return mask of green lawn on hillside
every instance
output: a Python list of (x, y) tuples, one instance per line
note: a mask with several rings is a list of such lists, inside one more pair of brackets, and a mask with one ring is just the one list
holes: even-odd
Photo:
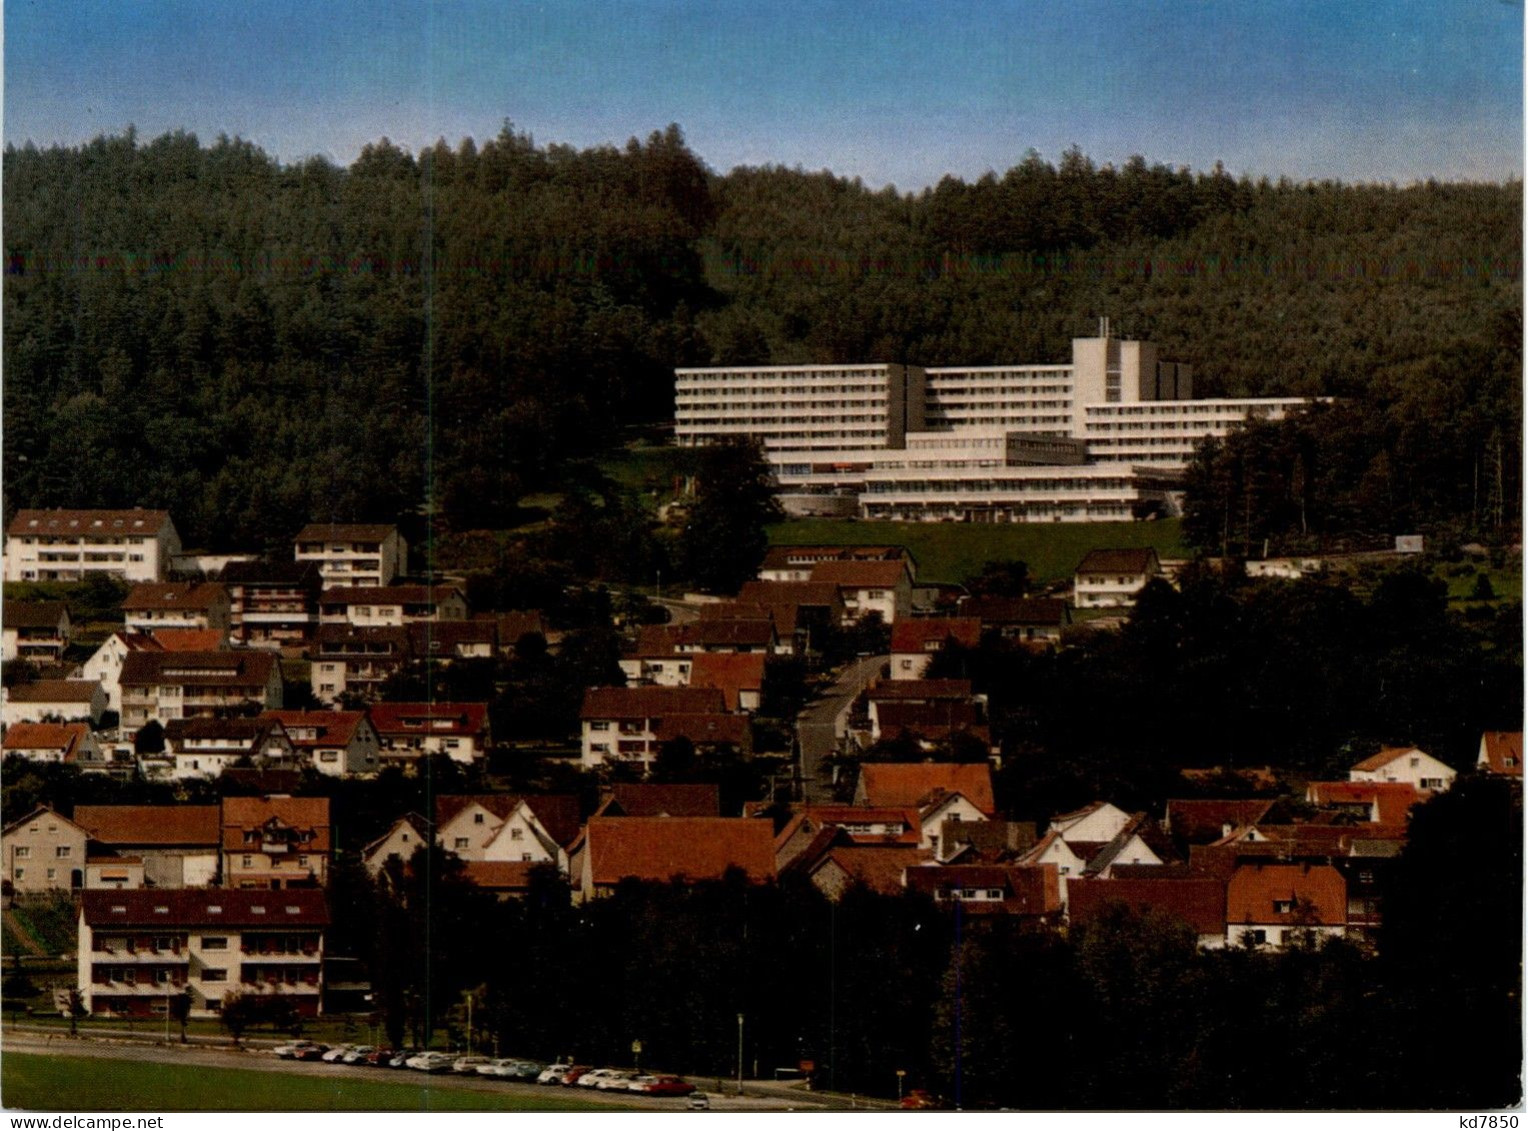
[(1069, 578), (1090, 549), (1154, 547), (1161, 558), (1189, 558), (1193, 553), (1181, 543), (1179, 520), (1112, 523), (996, 524), (867, 522), (847, 520), (807, 519), (789, 521), (769, 528), (771, 545), (905, 545), (917, 560), (919, 582), (959, 583), (980, 572), (985, 562), (1003, 560), (1026, 561), (1031, 579), (1041, 583)]
[(418, 1073), (406, 1070), (368, 1075), (358, 1069), (355, 1079), (282, 1072), (143, 1062), (104, 1058), (6, 1053), (0, 1063), (0, 1099), (7, 1110), (56, 1111), (481, 1111), (572, 1112), (619, 1110), (613, 1105), (576, 1100), (555, 1095), (527, 1097), (519, 1094), (437, 1087)]

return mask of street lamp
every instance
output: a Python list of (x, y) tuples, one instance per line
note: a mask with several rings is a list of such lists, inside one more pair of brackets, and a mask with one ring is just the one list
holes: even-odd
[(896, 1069), (897, 1085), (897, 1096), (899, 1104), (903, 1098), (904, 1081), (907, 1074), (906, 1069)]
[(737, 1013), (738, 1030), (737, 1080), (737, 1096), (743, 1096), (743, 1064), (744, 1030), (745, 1015), (741, 1012)]

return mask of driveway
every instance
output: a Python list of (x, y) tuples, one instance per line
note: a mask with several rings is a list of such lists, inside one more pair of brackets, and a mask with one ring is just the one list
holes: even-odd
[(872, 680), (884, 672), (890, 657), (883, 655), (861, 659), (846, 669), (825, 694), (807, 705), (798, 716), (797, 727), (801, 752), (801, 772), (807, 804), (828, 804), (832, 802), (831, 770), (823, 765), (825, 759), (835, 753), (845, 732), (844, 722), (848, 707), (865, 689)]

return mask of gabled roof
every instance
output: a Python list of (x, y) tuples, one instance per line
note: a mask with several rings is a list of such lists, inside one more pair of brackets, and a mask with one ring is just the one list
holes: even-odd
[(1185, 922), (1200, 935), (1224, 935), (1226, 923), (1226, 886), (1223, 881), (1209, 877), (1193, 878), (1131, 879), (1073, 879), (1067, 884), (1068, 916), (1073, 923), (1085, 923), (1097, 918), (1109, 904), (1121, 904), (1136, 912), (1154, 910), (1174, 916)]
[(980, 644), (981, 622), (973, 617), (930, 617), (922, 618), (898, 619), (891, 627), (891, 652), (896, 653), (912, 652), (921, 653), (927, 651), (930, 644), (941, 648), (950, 638), (963, 647), (974, 648)]
[(708, 713), (686, 714), (664, 714), (657, 719), (653, 728), (654, 740), (661, 743), (684, 737), (696, 746), (721, 743), (745, 747), (750, 736), (750, 720), (745, 716), (722, 713)]
[(256, 718), (197, 718), (168, 720), (164, 725), (164, 734), (167, 742), (176, 743), (194, 739), (244, 742), (253, 745), (274, 731), (285, 737), (285, 731), (280, 722), (274, 718), (263, 716)]
[(115, 927), (205, 927), (254, 928), (325, 927), (330, 923), (325, 891), (315, 889), (251, 890), (188, 888), (184, 889), (90, 890), (82, 893), (82, 912), (86, 924), (96, 930), (109, 930)]
[(964, 601), (959, 609), (963, 615), (976, 618), (984, 625), (1001, 626), (1013, 625), (1024, 626), (1060, 627), (1070, 622), (1070, 605), (1066, 600), (1059, 598), (1019, 598), (979, 597)]
[(88, 837), (88, 832), (75, 821), (69, 819), (47, 805), (39, 805), (23, 817), (7, 825), (0, 831), (0, 835), (7, 835), (17, 828), (30, 822), (41, 815), (45, 815), (54, 818), (63, 825), (67, 825), (76, 830), (81, 834)]
[(580, 810), (577, 797), (570, 794), (474, 794), (476, 795), (437, 795), (435, 805), (435, 822), (437, 830), (443, 828), (457, 816), (474, 805), (482, 807), (502, 823), (524, 802), (549, 835), (560, 845), (566, 847), (576, 838), (580, 825)]
[(1034, 915), (1050, 914), (1061, 910), (1057, 869), (1052, 865), (1005, 866), (975, 864), (909, 868), (906, 873), (906, 888), (937, 897), (956, 890), (973, 889), (997, 890), (1002, 892), (1002, 902), (973, 901), (961, 903), (965, 912)]
[(611, 799), (620, 814), (608, 813), (630, 817), (718, 817), (720, 813), (720, 787), (713, 783), (677, 784), (635, 783), (617, 783), (611, 785)]
[(46, 750), (60, 752), (65, 763), (74, 761), (80, 742), (90, 733), (88, 727), (82, 723), (63, 724), (18, 722), (11, 725), (5, 734), (2, 748), (6, 753), (23, 750)]
[(214, 851), (220, 842), (221, 808), (216, 805), (150, 805), (84, 806), (75, 807), (73, 821), (88, 832), (92, 839), (104, 845), (134, 845), (166, 847), (200, 847)]
[(722, 691), (706, 688), (639, 686), (635, 687), (597, 687), (586, 690), (580, 717), (587, 720), (634, 718), (660, 718), (668, 715), (722, 713), (726, 707)]
[(893, 589), (909, 577), (909, 569), (901, 560), (893, 561), (824, 561), (813, 565), (810, 577), (810, 582), (828, 582), (842, 589)]
[(1262, 820), (1273, 805), (1272, 800), (1258, 799), (1171, 799), (1167, 802), (1166, 817), (1169, 832), (1182, 843), (1210, 843), (1226, 835), (1228, 825), (1232, 829)]
[(981, 722), (976, 705), (964, 701), (941, 700), (929, 703), (892, 701), (879, 703), (877, 709), (879, 728), (883, 735), (896, 735), (904, 731), (928, 738), (936, 738), (979, 727)]
[[(410, 636), (407, 626), (358, 626), (347, 624), (328, 624), (318, 626), (315, 639), (319, 645), (352, 645), (358, 653), (374, 660), (379, 658), (379, 654), (366, 651), (368, 646), (376, 644), (390, 644), (394, 650), (392, 655), (404, 655), (408, 652)], [(345, 649), (321, 651), (324, 656), (345, 655)]]
[(1307, 787), (1307, 800), (1318, 806), (1364, 805), (1369, 807), (1373, 815), (1369, 819), (1386, 825), (1404, 825), (1411, 808), (1432, 794), (1419, 791), (1410, 782), (1310, 782)]
[(906, 547), (885, 545), (841, 546), (813, 545), (782, 545), (769, 548), (759, 568), (760, 572), (807, 567), (823, 561), (868, 561), (885, 560), (914, 562), (913, 556)]
[(130, 534), (147, 535), (157, 534), (170, 520), (169, 514), (162, 510), (50, 510), (26, 509), (18, 512), (6, 531), (11, 536), (77, 536), (109, 534), (126, 535)]
[(276, 720), (284, 727), (293, 746), (299, 750), (348, 746), (355, 738), (358, 730), (367, 717), (365, 711), (303, 711), (271, 710), (263, 713), (259, 718)]
[(151, 635), (165, 652), (211, 651), (222, 650), (226, 644), (225, 634), (219, 629), (155, 629)]
[(983, 813), (991, 815), (996, 812), (990, 768), (987, 763), (937, 763), (933, 762), (891, 763), (868, 762), (861, 765), (858, 789), (870, 806), (896, 808), (921, 808), (935, 792), (961, 794)]
[(851, 881), (861, 883), (871, 890), (885, 894), (896, 894), (904, 889), (904, 875), (930, 860), (931, 853), (911, 845), (871, 846), (836, 843), (809, 867), (808, 874), (814, 877), (829, 865), (835, 865), (845, 873)]
[(96, 681), (65, 679), (44, 679), (10, 687), (6, 693), (10, 702), (18, 703), (90, 703), (101, 690), (101, 685)]
[(1393, 747), (1384, 749), (1354, 765), (1352, 769), (1356, 771), (1369, 772), (1380, 770), (1401, 758), (1414, 754), (1425, 754), (1416, 747)]
[(322, 541), (381, 542), (397, 532), (396, 526), (387, 524), (372, 524), (312, 523), (303, 527), (293, 539), (297, 542)]
[(1081, 574), (1100, 573), (1115, 574), (1138, 574), (1159, 569), (1158, 556), (1153, 548), (1139, 549), (1096, 549), (1088, 552), (1074, 572)]
[(309, 589), (316, 595), (322, 584), (321, 574), (316, 563), (311, 561), (238, 561), (225, 564), (219, 578), (225, 586), (234, 585), (256, 588), (288, 588), (297, 587)]
[(124, 659), (120, 680), (123, 687), (167, 683), (182, 685), (264, 687), (278, 671), (278, 659), (273, 653), (253, 651), (232, 651), (160, 652), (143, 650), (129, 652)]
[(222, 845), (225, 850), (234, 851), (245, 847), (245, 832), (266, 828), (273, 820), (283, 827), (311, 833), (313, 837), (305, 842), (303, 850), (309, 852), (326, 852), (330, 850), (330, 807), (328, 798), (314, 797), (226, 797), (222, 803)]
[(431, 605), (453, 596), (464, 597), (461, 587), (453, 584), (438, 585), (417, 585), (337, 587), (325, 589), (320, 598), (320, 605), (326, 607), (342, 606), (346, 607), (365, 604)]
[(753, 882), (765, 882), (775, 877), (772, 823), (763, 819), (682, 817), (649, 818), (633, 817), (614, 818), (592, 817), (586, 827), (585, 850), (595, 885), (613, 885), (626, 878), (664, 882), (680, 874), (692, 881), (721, 878), (730, 867), (740, 867)]
[[(1347, 920), (1346, 884), (1341, 874), (1333, 866), (1321, 864), (1252, 863), (1238, 866), (1228, 882), (1226, 900), (1226, 919), (1228, 924), (1268, 924), (1344, 926)], [(1278, 901), (1296, 901), (1295, 910), (1283, 912), (1273, 910)]]
[(384, 833), (364, 846), (361, 851), (362, 860), (367, 860), (402, 827), (407, 827), (415, 833), (421, 845), (428, 844), (432, 834), (429, 822), (419, 814), (412, 812), (407, 812), (393, 822)]
[(726, 711), (738, 711), (740, 704), (740, 697), (743, 692), (758, 692), (763, 684), (766, 660), (765, 653), (716, 653), (702, 652), (694, 655), (690, 673), (689, 687), (718, 689), (724, 694)]
[(1487, 768), (1489, 772), (1519, 777), (1523, 777), (1522, 732), (1487, 731), (1482, 734), (1481, 750), (1478, 764)]
[(523, 892), (529, 888), (533, 870), (539, 867), (556, 867), (545, 862), (501, 861), (463, 861), (463, 875), (476, 886), (489, 891), (512, 892)]
[(174, 610), (185, 609), (204, 612), (219, 604), (227, 602), (227, 592), (223, 585), (210, 582), (170, 582), (166, 583), (144, 583), (135, 585), (120, 605), (125, 612)]
[(512, 648), (522, 636), (529, 634), (547, 635), (547, 628), (542, 613), (536, 610), (477, 613), (473, 619), (487, 621), (493, 624), (498, 635), (499, 646), (503, 648)]
[(928, 679), (898, 680), (882, 679), (865, 692), (867, 700), (876, 702), (903, 701), (970, 700), (972, 691), (971, 681), (963, 679)]
[(416, 654), (422, 656), (446, 654), (462, 646), (486, 644), (490, 649), (497, 648), (499, 643), (498, 625), (494, 622), (485, 620), (467, 620), (463, 621), (435, 621), (415, 622), (408, 625), (411, 644)]
[(6, 600), (0, 608), (0, 617), (5, 628), (20, 629), (56, 629), (68, 614), (66, 602), (60, 601), (36, 601)]
[(487, 703), (462, 703), (446, 702), (424, 703), (380, 702), (369, 705), (370, 718), (378, 735), (411, 734), (464, 735), (476, 736), (486, 732), (487, 720)]
[(772, 618), (764, 617), (751, 619), (709, 619), (682, 626), (679, 638), (682, 646), (693, 644), (702, 647), (734, 647), (741, 646), (762, 647), (771, 645), (777, 638)]
[(832, 608), (842, 603), (838, 584), (826, 581), (784, 582), (774, 581), (748, 581), (743, 584), (738, 595), (739, 601), (765, 606), (788, 604), (800, 607), (825, 607)]
[(1154, 825), (1148, 820), (1144, 812), (1133, 814), (1129, 821), (1114, 837), (1099, 848), (1088, 860), (1086, 869), (1088, 874), (1098, 873), (1110, 867), (1134, 839), (1138, 838), (1145, 847), (1162, 862), (1173, 855)]
[(1021, 856), (1034, 847), (1037, 841), (1037, 831), (1034, 822), (1009, 821), (998, 819), (986, 821), (973, 821), (948, 819), (940, 826), (940, 851), (946, 860), (958, 852), (970, 849), (973, 856), (982, 862), (994, 863)]

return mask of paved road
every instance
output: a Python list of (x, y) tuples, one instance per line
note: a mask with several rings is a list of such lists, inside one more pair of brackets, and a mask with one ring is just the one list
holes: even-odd
[[(425, 1075), (409, 1070), (395, 1071), (312, 1062), (299, 1063), (276, 1058), (268, 1049), (169, 1045), (147, 1039), (70, 1037), (63, 1033), (7, 1028), (3, 1051), (49, 1055), (93, 1057), (142, 1063), (175, 1063), (320, 1077), (414, 1083), (424, 1087), (516, 1095), (529, 1100), (563, 1098), (607, 1104), (627, 1110), (687, 1111), (686, 1099), (643, 1097), (581, 1088), (560, 1089), (475, 1076)], [(733, 1095), (735, 1083), (729, 1079), (718, 1092), (711, 1078), (692, 1078), (710, 1097), (713, 1111), (825, 1111), (890, 1106), (881, 1101), (867, 1101), (858, 1097), (807, 1092), (801, 1084), (789, 1085), (768, 1081), (744, 1081), (744, 1096)]]
[(804, 780), (805, 798), (808, 804), (827, 804), (832, 802), (831, 771), (823, 765), (824, 759), (835, 753), (844, 731), (840, 715), (852, 700), (861, 694), (870, 681), (881, 674), (889, 662), (889, 656), (876, 656), (859, 660), (842, 673), (827, 693), (807, 705), (798, 717), (797, 727), (801, 750), (801, 773)]

